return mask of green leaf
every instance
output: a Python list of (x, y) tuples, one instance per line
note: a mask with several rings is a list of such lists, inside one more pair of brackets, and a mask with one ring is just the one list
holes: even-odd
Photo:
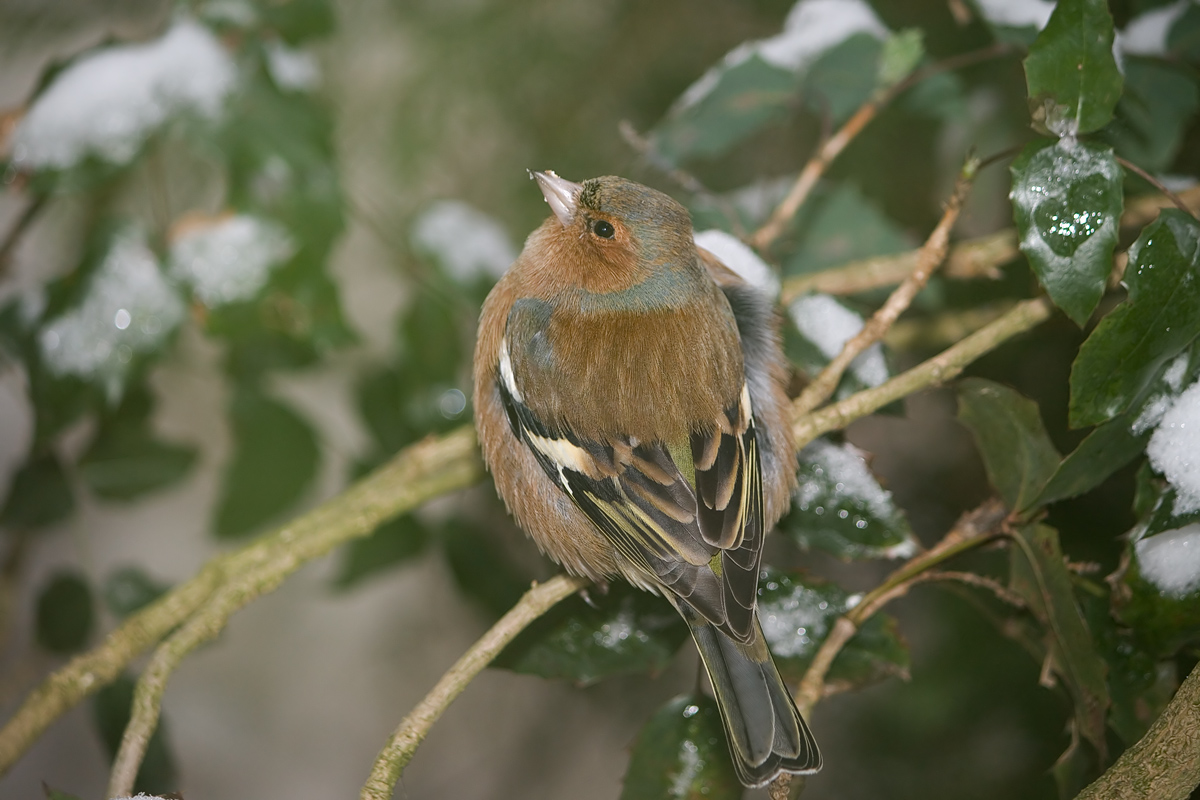
[(365, 538), (353, 540), (344, 548), (338, 573), (334, 580), (335, 588), (346, 589), (356, 585), (365, 579), (411, 559), (424, 551), (428, 538), (424, 525), (410, 514), (381, 524), (375, 531)]
[[(829, 118), (832, 124), (840, 125), (870, 98), (884, 78), (882, 60), (885, 55), (885, 44), (869, 34), (861, 33), (851, 36), (820, 55), (807, 70), (803, 82), (803, 91), (806, 105), (816, 114)], [(902, 60), (904, 53), (895, 53), (895, 58)]]
[(1103, 295), (1112, 262), (1123, 204), (1122, 172), (1109, 149), (1065, 139), (1055, 142), (1033, 142), (1024, 149), (1011, 166), (1013, 181), (1010, 197), (1020, 240), (1020, 247), (1051, 299), (1082, 327)]
[(1085, 493), (1097, 487), (1116, 471), (1127, 464), (1144, 451), (1151, 432), (1147, 430), (1138, 435), (1133, 432), (1132, 414), (1122, 416), (1096, 427), (1059, 465), (1036, 499), (1029, 504), (1032, 509)]
[(1034, 42), (1024, 63), (1031, 108), (1034, 112), (1035, 124), (1059, 136), (1073, 136), (1099, 129), (1108, 123), (1122, 91), (1122, 77), (1112, 52), (1114, 35), (1113, 24), (1106, 0), (1059, 0), (1046, 26)]
[(94, 610), (91, 591), (86, 580), (75, 572), (58, 572), (38, 595), (36, 610), (36, 635), (38, 643), (44, 648), (58, 654), (68, 654), (82, 649), (86, 644), (94, 623)]
[(497, 619), (512, 608), (529, 588), (535, 576), (521, 565), (504, 548), (492, 529), (485, 531), (464, 520), (452, 520), (440, 530), (441, 545), (453, 576), (460, 590), (493, 618)]
[(920, 549), (905, 517), (895, 505), (890, 492), (883, 489), (870, 471), (860, 452), (851, 446), (840, 446), (819, 438), (799, 453), (799, 485), (793, 495), (791, 511), (780, 521), (780, 530), (786, 533), (803, 549), (818, 548), (844, 561), (868, 559), (909, 557)]
[(884, 214), (853, 183), (843, 183), (807, 202), (798, 215), (794, 235), (798, 243), (794, 252), (784, 261), (783, 274), (787, 276), (814, 272), (855, 260), (884, 255), (892, 255), (911, 250), (916, 243), (903, 229)]
[(680, 102), (650, 134), (650, 140), (656, 155), (672, 166), (696, 157), (715, 157), (723, 154), (735, 145), (785, 115), (796, 94), (797, 80), (791, 71), (770, 64), (756, 54), (731, 67), (720, 67), (715, 86), (695, 102)]
[(1168, 170), (1177, 155), (1187, 127), (1200, 104), (1200, 93), (1195, 79), (1177, 66), (1157, 60), (1129, 55), (1124, 58), (1126, 89), (1117, 108), (1116, 119), (1105, 132), (1105, 138), (1114, 145), (1117, 153), (1151, 173), (1161, 173)]
[(171, 584), (156, 581), (138, 567), (123, 567), (111, 573), (106, 580), (103, 589), (103, 597), (108, 608), (118, 619), (123, 619), (145, 607), (160, 597), (171, 588)]
[(196, 452), (194, 447), (165, 442), (156, 438), (151, 428), (152, 399), (145, 385), (131, 386), (117, 409), (103, 415), (95, 437), (79, 462), (80, 477), (98, 496), (113, 500), (130, 500), (148, 492), (164, 488), (186, 476), (195, 462)]
[[(1153, 552), (1165, 541), (1175, 537), (1191, 537), (1190, 545), (1194, 546), (1198, 526), (1194, 524), (1179, 532), (1169, 531), (1150, 538), (1143, 537), (1130, 545), (1130, 561), (1121, 581), (1124, 591), (1117, 593), (1116, 613), (1120, 621), (1131, 628), (1139, 644), (1157, 659), (1172, 657), (1184, 647), (1200, 642), (1200, 587), (1179, 591), (1168, 585), (1165, 589), (1157, 584), (1164, 583), (1157, 573), (1161, 571), (1161, 565), (1155, 565), (1155, 569), (1147, 570), (1142, 559), (1159, 560), (1165, 554)], [(1165, 552), (1166, 557), (1170, 558), (1170, 551)]]
[(1200, 226), (1193, 217), (1174, 209), (1164, 209), (1157, 220), (1145, 228), (1130, 250), (1124, 280), (1128, 288), (1128, 299), (1101, 321), (1081, 347), (1071, 369), (1069, 417), (1072, 427), (1093, 426), (1125, 412), (1139, 400), (1164, 369), (1167, 362), (1185, 349), (1200, 333), (1200, 264)]
[(631, 760), (625, 776), (620, 800), (740, 800), (744, 792), (731, 762), (723, 727), (715, 701), (707, 696), (697, 694), (676, 697), (659, 709), (640, 731), (634, 743)]
[[(128, 724), (135, 690), (135, 680), (126, 674), (122, 674), (111, 683), (98, 691), (93, 701), (93, 718), (103, 744), (110, 760), (115, 758), (125, 729)], [(167, 720), (165, 715), (160, 715), (159, 721), (146, 747), (145, 755), (134, 782), (134, 791), (161, 795), (178, 789), (177, 770), (167, 742)]]
[(295, 44), (314, 38), (328, 36), (335, 30), (336, 20), (333, 8), (327, 0), (291, 0), (282, 3), (272, 2), (259, 4), (262, 20), (266, 27), (276, 32), (288, 43)]
[(908, 77), (925, 56), (924, 32), (917, 28), (909, 28), (894, 33), (884, 42), (879, 62), (878, 77), (878, 86), (885, 89), (890, 88)]
[(294, 412), (251, 387), (242, 386), (237, 389), (230, 409), (235, 445), (233, 458), (225, 470), (214, 526), (217, 535), (226, 539), (248, 534), (295, 505), (303, 495), (315, 476), (319, 461), (319, 453), (314, 433), (307, 423)]
[(74, 510), (74, 500), (70, 485), (57, 456), (49, 451), (30, 458), (14, 475), (6, 500), (0, 514), (0, 525), (13, 529), (35, 529), (49, 526), (66, 519)]
[(1043, 626), (1053, 669), (1061, 677), (1075, 708), (1075, 720), (1081, 736), (1093, 745), (1104, 761), (1105, 747), (1105, 722), (1109, 701), (1105, 663), (1100, 657), (1072, 589), (1072, 580), (1059, 544), (1057, 531), (1042, 524), (1019, 529), (1012, 537), (1010, 587), (1025, 600), (1030, 610)]
[(991, 483), (1010, 508), (1016, 511), (1027, 511), (1057, 469), (1060, 458), (1045, 430), (1036, 403), (1023, 397), (1013, 390), (984, 379), (970, 378), (958, 382), (958, 420), (970, 429), (976, 441)]
[[(797, 298), (788, 307), (788, 321), (792, 323), (784, 328), (784, 350), (789, 360), (811, 378), (815, 378), (841, 351), (845, 343), (863, 327), (863, 317), (829, 294), (809, 294)], [(881, 344), (875, 343), (852, 361), (842, 377), (834, 394), (834, 399), (843, 399), (863, 389), (879, 385), (886, 381), (890, 374), (884, 350)]]
[(588, 684), (613, 675), (643, 672), (658, 673), (668, 664), (688, 634), (687, 627), (678, 614), (665, 599), (636, 589), (623, 582), (612, 584), (604, 596), (594, 589), (590, 592), (594, 607), (577, 596), (560, 603), (519, 635), (492, 664), (517, 672), (549, 678), (564, 678), (580, 684)]
[[(768, 567), (763, 571), (759, 584), (758, 614), (763, 631), (781, 674), (787, 680), (795, 682), (801, 679), (838, 618), (858, 602), (862, 595), (851, 595), (834, 584), (810, 579), (797, 572), (781, 572)], [(894, 619), (886, 614), (874, 614), (855, 634), (839, 652), (825, 678), (829, 682), (857, 686), (867, 685), (895, 676), (907, 677), (909, 664), (908, 648), (900, 636)]]
[(1167, 42), (1168, 51), (1179, 58), (1195, 63), (1200, 61), (1200, 7), (1192, 3), (1175, 22), (1168, 33)]

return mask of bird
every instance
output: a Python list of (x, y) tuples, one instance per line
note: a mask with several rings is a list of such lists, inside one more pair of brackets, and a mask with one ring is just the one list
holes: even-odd
[(615, 576), (668, 598), (687, 623), (713, 688), (737, 777), (747, 787), (763, 786), (782, 773), (810, 774), (822, 767), (818, 746), (771, 658), (755, 609), (764, 537), (786, 510), (796, 481), (796, 454), (789, 421), (784, 368), (773, 301), (695, 243), (690, 213), (666, 193), (610, 175), (573, 183), (550, 171), (531, 172), (552, 212), (528, 237), (521, 254), (488, 294), (481, 311), (474, 357), (473, 411), (483, 458), (510, 513), (544, 553), (571, 573), (604, 585)]

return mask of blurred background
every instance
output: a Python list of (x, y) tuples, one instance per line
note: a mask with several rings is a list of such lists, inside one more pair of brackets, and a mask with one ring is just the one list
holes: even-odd
[[(547, 210), (526, 169), (552, 169), (570, 180), (619, 173), (676, 195), (706, 224), (736, 229), (785, 188), (819, 142), (855, 107), (854, 51), (823, 60), (821, 83), (738, 145), (666, 158), (641, 136), (656, 130), (659, 149), (683, 145), (660, 126), (684, 91), (740, 44), (783, 31), (792, 0), (588, 0), (340, 0), (78, 1), (0, 0), (0, 133), (10, 160), (1, 197), (0, 323), (11, 346), (0, 366), (0, 496), (5, 490), (0, 705), (6, 717), (41, 677), (159, 590), (189, 578), (211, 557), (331, 496), (408, 443), (470, 422), (469, 359), (479, 302)], [(187, 799), (353, 797), (387, 734), (531, 579), (555, 573), (504, 515), (490, 482), (448, 497), (305, 569), (235, 616), (221, 637), (185, 661), (167, 689), (155, 770)], [(828, 766), (808, 783), (805, 798), (1057, 797), (1051, 767), (1069, 743), (1066, 693), (1038, 687), (1039, 663), (997, 628), (995, 611), (975, 597), (925, 586), (892, 607), (907, 654), (872, 686), (823, 700), (811, 719)], [(689, 644), (653, 674), (616, 675), (585, 687), (497, 668), (481, 674), (441, 720), (404, 774), (397, 797), (618, 797), (632, 742), (653, 709), (695, 685), (697, 660)], [(967, 149), (988, 155), (1031, 139), (1019, 51), (976, 63), (889, 107), (840, 157), (774, 259), (792, 274), (916, 247), (933, 227)], [(181, 24), (196, 25), (218, 42), (236, 76), (215, 110), (173, 110), (131, 154), (63, 161), (31, 133), (30, 99), (95, 47), (155, 42)], [(907, 519), (903, 534), (929, 545), (990, 492), (970, 435), (954, 421), (954, 395), (935, 390), (852, 426), (847, 433)], [(47, 357), (44, 330), (89, 303), (82, 275), (102, 275), (121, 241), (161, 262), (190, 297), (145, 312), (171, 324), (74, 368)], [(123, 700), (113, 691), (66, 714), (0, 782), (0, 797), (40, 798), (43, 784), (87, 798), (102, 794)], [(1066, 449), (1081, 438), (1066, 428), (1066, 376), (1082, 333), (1060, 318), (971, 368), (1037, 399), (1054, 441)], [(1113, 571), (1132, 518), (1133, 472), (1127, 468), (1092, 493), (1052, 509), (1071, 556)], [(999, 37), (972, 3), (909, 0), (871, 4), (886, 29), (921, 28), (929, 60), (991, 47)], [(858, 592), (874, 586), (895, 564), (840, 559), (777, 536), (766, 558)], [(962, 239), (1011, 226), (1005, 165), (985, 170), (956, 229)], [(932, 285), (917, 311), (1028, 295), (1036, 288), (1023, 266), (997, 281)], [(258, 283), (207, 285), (187, 269), (226, 250), (258, 263)], [(1195, 176), (1200, 130), (1187, 113), (1154, 170)], [(948, 342), (888, 351), (893, 371), (911, 365)], [(69, 98), (59, 118), (82, 128), (109, 123)], [(1114, 2), (1118, 27), (1164, 3)], [(712, 222), (731, 205), (746, 219)], [(1002, 554), (974, 555), (983, 571)]]

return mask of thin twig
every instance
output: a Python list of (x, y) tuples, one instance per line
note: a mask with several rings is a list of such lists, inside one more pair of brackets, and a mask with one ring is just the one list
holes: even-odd
[(1139, 166), (1119, 156), (1115, 156), (1115, 160), (1122, 166), (1136, 174), (1156, 188), (1164, 195), (1169, 198), (1176, 207), (1196, 219), (1196, 214), (1183, 201), (1179, 196), (1168, 188), (1160, 181)]
[(840, 429), (882, 407), (922, 389), (940, 385), (957, 376), (967, 365), (1011, 338), (1032, 329), (1049, 318), (1053, 308), (1044, 297), (1022, 302), (998, 319), (934, 357), (876, 387), (859, 392), (843, 400), (806, 415), (797, 415), (792, 428), (799, 448), (825, 433)]
[(399, 776), (435, 722), (477, 674), (485, 668), (505, 646), (526, 627), (560, 601), (589, 585), (589, 580), (565, 575), (559, 575), (542, 584), (533, 587), (445, 673), (428, 695), (405, 717), (377, 757), (368, 779), (360, 793), (361, 800), (391, 800)]
[(1016, 608), (1025, 608), (1026, 604), (1022, 597), (994, 579), (986, 576), (971, 572), (942, 570), (928, 572), (916, 578), (913, 582), (951, 581), (986, 589), (1003, 602)]
[(12, 253), (26, 230), (46, 204), (49, 196), (41, 195), (31, 200), (22, 211), (18, 218), (0, 243), (0, 276), (6, 272)]
[[(937, 545), (909, 560), (872, 591), (868, 592), (857, 605), (838, 618), (808, 667), (795, 694), (797, 708), (806, 718), (824, 694), (826, 676), (838, 654), (867, 620), (890, 601), (904, 595), (915, 584), (929, 579), (929, 570), (957, 555), (987, 542), (999, 535), (1008, 512), (1003, 502), (993, 498), (963, 515)], [(769, 790), (771, 797), (787, 797), (792, 776), (785, 774), (774, 780)]]
[(1014, 52), (1012, 45), (1001, 43), (980, 50), (955, 56), (917, 70), (898, 83), (874, 94), (850, 117), (834, 135), (824, 141), (802, 170), (793, 186), (765, 224), (750, 237), (749, 244), (764, 253), (782, 233), (830, 165), (845, 148), (893, 99), (916, 84), (935, 75)]
[[(890, 256), (882, 256), (859, 260), (819, 272), (789, 278), (784, 282), (781, 298), (785, 305), (805, 293), (853, 294), (898, 283), (912, 271), (921, 250), (917, 249)], [(940, 274), (953, 279), (995, 279), (1001, 276), (998, 266), (1019, 256), (1018, 237), (1015, 229), (1006, 229), (996, 233), (959, 243), (951, 248)], [(1160, 209), (1172, 201), (1163, 194), (1132, 198), (1127, 204), (1121, 219), (1121, 227), (1127, 229), (1144, 226), (1156, 217)], [(1179, 193), (1177, 198), (1190, 208), (1189, 214), (1200, 208), (1200, 185)]]
[(890, 327), (924, 287), (935, 270), (944, 261), (949, 245), (949, 236), (968, 194), (976, 172), (976, 162), (970, 158), (963, 168), (940, 221), (919, 252), (914, 270), (895, 290), (858, 333), (845, 343), (841, 351), (804, 390), (794, 404), (796, 413), (806, 414), (826, 401), (834, 392), (844, 373), (854, 359), (884, 336)]

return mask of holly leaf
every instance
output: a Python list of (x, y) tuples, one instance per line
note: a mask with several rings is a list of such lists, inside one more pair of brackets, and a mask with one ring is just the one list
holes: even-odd
[(704, 694), (678, 696), (659, 709), (640, 731), (634, 743), (631, 760), (625, 776), (620, 800), (701, 800), (739, 800), (744, 793), (730, 759), (723, 727), (715, 701)]
[(1094, 746), (1104, 761), (1106, 752), (1105, 721), (1110, 699), (1106, 679), (1106, 665), (1100, 657), (1073, 592), (1071, 577), (1059, 544), (1058, 532), (1049, 526), (1035, 525), (1020, 529), (1012, 536), (1010, 588), (1025, 600), (1030, 610), (1043, 627), (1052, 668), (1061, 678), (1073, 703), (1080, 735)]
[(1122, 173), (1110, 149), (1066, 139), (1055, 142), (1035, 142), (1028, 145), (1011, 165), (1013, 180), (1010, 196), (1020, 240), (1020, 248), (1052, 300), (1082, 327), (1103, 295), (1112, 262), (1123, 205)]
[(233, 458), (225, 470), (214, 522), (215, 533), (222, 538), (240, 537), (252, 532), (294, 505), (303, 495), (315, 476), (319, 460), (319, 453), (314, 433), (308, 423), (287, 407), (267, 397), (254, 387), (242, 386), (236, 392), (230, 409), (235, 445)]
[(870, 559), (907, 557), (916, 553), (919, 546), (903, 513), (895, 506), (890, 492), (883, 489), (870, 471), (861, 452), (849, 445), (837, 445), (820, 438), (799, 452), (798, 488), (793, 494), (791, 509), (778, 526), (804, 549), (817, 548), (825, 551), (844, 561)]
[(972, 432), (983, 460), (990, 482), (1011, 510), (1024, 511), (1029, 509), (1058, 467), (1060, 457), (1046, 433), (1036, 403), (1023, 397), (1013, 390), (984, 379), (970, 378), (958, 382), (959, 410), (957, 419)]
[(1116, 471), (1127, 464), (1144, 451), (1151, 432), (1147, 430), (1140, 433), (1134, 433), (1132, 414), (1127, 414), (1097, 426), (1058, 466), (1049, 480), (1029, 506), (1035, 508), (1085, 493), (1097, 487)]
[[(763, 631), (781, 674), (787, 681), (800, 681), (838, 618), (856, 604), (862, 595), (852, 595), (834, 584), (810, 579), (797, 572), (782, 572), (768, 567), (764, 569), (759, 584), (758, 614)], [(894, 618), (884, 614), (876, 614), (866, 621), (839, 652), (826, 676), (826, 682), (854, 687), (872, 684), (893, 676), (907, 677), (909, 664), (908, 648), (900, 636)]]
[(34, 529), (48, 527), (69, 517), (74, 510), (74, 497), (59, 459), (52, 451), (31, 457), (15, 474), (10, 485), (8, 495), (0, 512), (0, 525), (14, 529)]
[(1071, 369), (1069, 419), (1073, 428), (1095, 425), (1122, 414), (1137, 402), (1164, 370), (1166, 363), (1185, 349), (1200, 333), (1200, 250), (1200, 222), (1176, 209), (1163, 209), (1157, 220), (1145, 228), (1130, 250), (1124, 279), (1129, 298), (1101, 321), (1081, 347)]
[(560, 603), (524, 631), (502, 651), (493, 664), (516, 672), (550, 678), (563, 678), (585, 685), (613, 675), (642, 672), (658, 673), (668, 664), (688, 634), (686, 624), (665, 599), (636, 589), (622, 582), (612, 584), (604, 596), (592, 589), (593, 607), (577, 596)]
[(1033, 43), (1024, 62), (1030, 103), (1035, 125), (1058, 136), (1074, 136), (1096, 130), (1107, 124), (1121, 95), (1123, 80), (1112, 51), (1114, 35), (1112, 18), (1106, 0), (1059, 0), (1045, 27)]
[(75, 572), (60, 572), (52, 577), (37, 599), (35, 627), (37, 640), (44, 649), (57, 654), (69, 654), (80, 650), (86, 645), (95, 621), (94, 605), (90, 588), (85, 578)]

